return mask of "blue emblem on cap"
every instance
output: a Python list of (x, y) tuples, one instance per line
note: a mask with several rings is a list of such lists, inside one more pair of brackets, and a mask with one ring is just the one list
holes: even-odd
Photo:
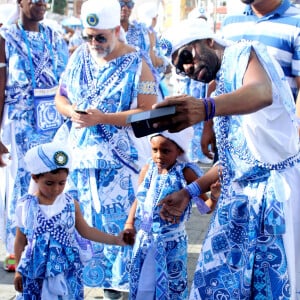
[(61, 166), (65, 166), (67, 164), (68, 160), (68, 155), (63, 151), (57, 151), (54, 155), (54, 157), (53, 157), (56, 164), (56, 165)]
[(205, 14), (205, 9), (202, 7), (199, 8), (199, 13), (204, 14)]
[(97, 26), (98, 22), (99, 24), (99, 19), (97, 15), (95, 14), (89, 14), (86, 19), (88, 25), (92, 26), (94, 26), (92, 27)]

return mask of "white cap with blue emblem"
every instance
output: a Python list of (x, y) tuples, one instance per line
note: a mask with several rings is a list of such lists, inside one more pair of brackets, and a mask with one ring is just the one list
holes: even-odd
[(120, 21), (121, 7), (119, 1), (115, 0), (88, 0), (82, 4), (81, 11), (81, 17), (82, 23), (84, 28), (91, 28), (103, 30), (117, 28), (115, 27), (120, 26)]

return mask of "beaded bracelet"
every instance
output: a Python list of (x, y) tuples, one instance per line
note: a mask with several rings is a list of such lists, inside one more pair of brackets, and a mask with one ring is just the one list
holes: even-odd
[(212, 201), (217, 202), (218, 200), (218, 198), (214, 197), (213, 194), (210, 194), (210, 197)]

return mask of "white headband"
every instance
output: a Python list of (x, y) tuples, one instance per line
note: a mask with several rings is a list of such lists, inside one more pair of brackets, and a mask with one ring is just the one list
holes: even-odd
[(81, 11), (81, 20), (84, 28), (91, 28), (104, 30), (107, 29), (111, 29), (115, 28), (120, 25), (120, 18), (121, 10), (120, 3), (116, 0), (88, 0), (82, 4)]
[(71, 158), (70, 149), (66, 146), (56, 142), (50, 142), (52, 143), (47, 143), (36, 146), (27, 151), (25, 155), (24, 160), (26, 165), (26, 169), (32, 174), (37, 175), (37, 174), (46, 173), (59, 168), (71, 168)]

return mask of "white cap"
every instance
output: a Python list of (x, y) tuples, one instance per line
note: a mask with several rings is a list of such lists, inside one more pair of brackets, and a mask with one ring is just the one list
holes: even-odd
[(153, 134), (149, 136), (149, 138), (150, 142), (152, 138), (159, 135), (163, 136), (168, 139), (170, 140), (179, 146), (183, 152), (183, 154), (179, 156), (179, 160), (187, 162), (188, 160), (187, 154), (188, 150), (188, 148), (192, 140), (194, 132), (194, 130), (191, 126), (179, 132), (173, 133), (168, 132), (170, 131), (164, 131)]
[(64, 145), (60, 142), (50, 142), (52, 143), (47, 143), (36, 146), (27, 151), (25, 155), (24, 159), (26, 166), (26, 168), (30, 173), (35, 175), (49, 172), (56, 169), (61, 168), (71, 168), (71, 154), (70, 150), (68, 146)]
[(9, 25), (15, 22), (19, 17), (19, 6), (16, 4), (12, 4), (9, 3), (5, 4), (0, 4), (0, 24), (7, 25)]
[(111, 29), (116, 27), (120, 25), (120, 19), (121, 9), (120, 4), (118, 0), (88, 0), (82, 4), (81, 11), (81, 16), (82, 24), (84, 28), (105, 29)]
[(150, 27), (152, 23), (152, 19), (158, 16), (158, 8), (156, 3), (151, 2), (147, 2), (139, 5), (137, 10), (138, 20), (143, 23), (145, 23), (147, 27)]
[(207, 19), (206, 12), (204, 8), (202, 7), (197, 7), (193, 9), (188, 15), (188, 19), (192, 19), (201, 18), (201, 17)]
[(193, 41), (198, 40), (207, 39), (211, 38), (221, 45), (226, 46), (227, 42), (221, 38), (216, 35), (212, 30), (207, 22), (203, 19), (186, 19), (179, 22), (168, 30), (166, 33), (166, 38), (170, 43), (172, 47), (171, 55), (177, 50), (183, 46)]

